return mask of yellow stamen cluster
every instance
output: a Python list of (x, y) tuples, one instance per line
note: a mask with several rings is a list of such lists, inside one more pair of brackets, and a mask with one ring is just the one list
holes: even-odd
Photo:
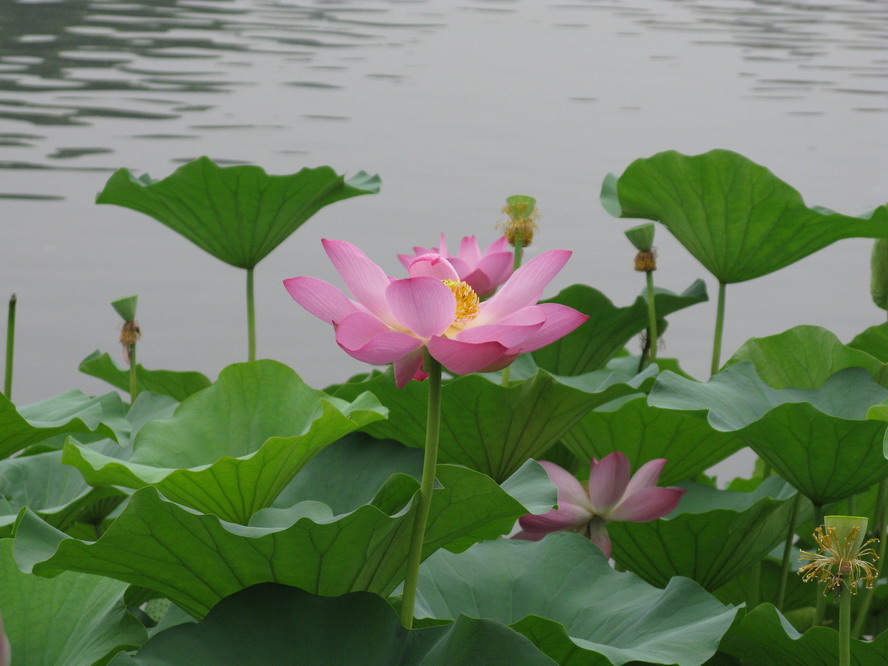
[(530, 245), (538, 228), (539, 213), (535, 208), (528, 216), (527, 212), (529, 205), (526, 201), (508, 204), (501, 210), (510, 218), (498, 225), (503, 231), (509, 242), (514, 247), (516, 243), (516, 239), (520, 236), (522, 246), (526, 247)]
[(656, 252), (655, 248), (650, 250), (638, 252), (635, 258), (635, 270), (641, 272), (650, 272), (655, 271), (657, 267), (656, 260)]
[(126, 347), (136, 343), (141, 338), (141, 332), (137, 323), (133, 321), (126, 321), (122, 327), (120, 335), (120, 343)]
[(456, 298), (456, 311), (454, 320), (452, 325), (459, 327), (463, 326), (476, 317), (479, 311), (480, 305), (480, 299), (470, 285), (463, 281), (449, 280), (441, 280), (449, 288)]
[(816, 578), (817, 582), (827, 582), (824, 592), (832, 591), (836, 592), (843, 583), (849, 587), (851, 593), (856, 593), (858, 581), (863, 580), (867, 588), (872, 588), (878, 576), (878, 570), (873, 563), (861, 558), (870, 557), (875, 561), (879, 558), (874, 549), (867, 546), (873, 543), (877, 543), (879, 539), (870, 539), (855, 549), (855, 544), (860, 528), (856, 526), (852, 528), (843, 542), (839, 543), (835, 527), (831, 526), (824, 531), (824, 527), (817, 527), (814, 535), (818, 548), (817, 554), (801, 550), (801, 559), (810, 561), (797, 571), (806, 582)]

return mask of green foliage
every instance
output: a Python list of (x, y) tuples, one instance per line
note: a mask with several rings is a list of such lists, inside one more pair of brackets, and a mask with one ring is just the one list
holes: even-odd
[[(211, 382), (206, 376), (198, 372), (185, 372), (162, 370), (147, 370), (139, 363), (136, 368), (138, 392), (147, 391), (168, 396), (180, 402), (189, 396), (209, 386)], [(118, 367), (109, 354), (97, 350), (82, 360), (78, 369), (85, 374), (104, 380), (115, 387), (124, 391), (129, 391), (129, 370)]]

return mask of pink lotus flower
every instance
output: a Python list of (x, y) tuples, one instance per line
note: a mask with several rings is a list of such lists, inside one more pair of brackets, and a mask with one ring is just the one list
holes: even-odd
[(609, 558), (611, 554), (611, 542), (606, 527), (607, 522), (618, 521), (649, 522), (672, 512), (685, 492), (683, 488), (655, 486), (667, 460), (659, 459), (648, 461), (632, 476), (628, 458), (622, 452), (613, 452), (599, 462), (593, 459), (590, 465), (590, 476), (587, 487), (583, 487), (575, 477), (555, 463), (540, 461), (558, 491), (557, 499), (558, 507), (543, 515), (525, 515), (518, 520), (522, 530), (512, 537), (537, 541), (553, 531), (571, 531), (583, 533)]
[(398, 254), (398, 258), (408, 271), (412, 262), (423, 255), (430, 254), (437, 254), (448, 260), (456, 271), (459, 279), (469, 284), (480, 298), (485, 298), (493, 294), (497, 287), (508, 279), (512, 273), (513, 265), (513, 253), (508, 247), (508, 240), (504, 235), (495, 241), (482, 253), (475, 236), (463, 236), (458, 254), (452, 257), (448, 252), (444, 234), (440, 234), (440, 247), (434, 248), (413, 247), (414, 255)]
[(354, 301), (335, 286), (317, 278), (298, 277), (285, 280), (284, 285), (294, 299), (311, 313), (334, 326), (337, 342), (350, 356), (372, 364), (394, 363), (396, 386), (403, 387), (412, 379), (423, 379), (427, 376), (422, 369), (423, 347), (450, 372), (457, 374), (503, 369), (519, 355), (538, 349), (571, 332), (589, 317), (571, 308), (558, 304), (537, 304), (544, 288), (564, 265), (572, 253), (565, 250), (553, 250), (543, 253), (517, 270), (493, 297), (482, 303), (471, 287), (461, 280), (450, 261), (436, 254), (427, 254), (412, 261), (407, 279), (392, 279), (357, 247), (344, 241), (324, 239), (323, 245), (334, 266), (353, 295)]

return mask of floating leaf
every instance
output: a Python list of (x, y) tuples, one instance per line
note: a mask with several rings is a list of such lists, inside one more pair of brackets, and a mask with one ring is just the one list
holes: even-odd
[(884, 386), (888, 386), (888, 366), (866, 352), (845, 345), (832, 333), (826, 329), (815, 326), (798, 326), (776, 335), (751, 339), (744, 343), (725, 366), (748, 360), (753, 363), (760, 378), (774, 388), (798, 388), (815, 389), (821, 387), (829, 377), (846, 368), (859, 367), (866, 369), (873, 379)]
[[(460, 464), (482, 472), (499, 481), (506, 479), (527, 460), (542, 455), (589, 410), (622, 396), (637, 392), (642, 384), (654, 375), (654, 367), (634, 377), (617, 372), (605, 371), (574, 377), (557, 377), (540, 370), (530, 379), (504, 386), (477, 375), (467, 375), (446, 383), (442, 390), (442, 419), (438, 457), (442, 462)], [(375, 437), (395, 440), (412, 447), (424, 448), (428, 392), (425, 386), (414, 382), (401, 389), (395, 388), (390, 371), (362, 382), (342, 385), (333, 394), (347, 399), (369, 390), (390, 410), (390, 420), (369, 425), (363, 429)]]
[(743, 362), (729, 367), (704, 384), (686, 379), (669, 372), (661, 373), (649, 397), (650, 404), (667, 409), (691, 410), (700, 409), (709, 410), (708, 421), (715, 429), (735, 432), (784, 478), (817, 504), (828, 504), (860, 492), (888, 476), (888, 462), (883, 458), (881, 445), (885, 429), (885, 424), (866, 420), (868, 408), (888, 398), (888, 390), (873, 381), (867, 372), (860, 368), (848, 368), (832, 376), (818, 389), (775, 389), (762, 382), (751, 363)]
[(220, 167), (207, 157), (201, 157), (182, 166), (163, 180), (155, 181), (146, 175), (136, 178), (126, 168), (115, 171), (95, 200), (100, 204), (115, 204), (147, 214), (182, 235), (210, 254), (236, 267), (251, 269), (321, 208), (337, 201), (360, 195), (379, 192), (380, 178), (360, 172), (349, 181), (329, 167), (306, 168), (292, 175), (270, 175), (258, 166)]
[(104, 577), (68, 572), (49, 580), (20, 572), (12, 559), (13, 540), (1, 539), (0, 547), (0, 605), (5, 629), (10, 641), (14, 664), (62, 664), (73, 666), (83, 666), (98, 662), (122, 649), (134, 649), (148, 638), (145, 629), (124, 607), (122, 598), (127, 585)]
[(652, 584), (664, 588), (673, 576), (684, 576), (694, 580), (707, 590), (715, 590), (757, 562), (786, 538), (787, 526), (792, 512), (795, 491), (778, 477), (769, 477), (752, 493), (721, 490), (698, 484), (686, 484), (687, 491), (674, 511), (665, 518), (645, 523), (615, 522), (608, 525), (613, 545), (613, 556), (616, 562)]
[(397, 664), (401, 666), (473, 666), (477, 664), (510, 663), (532, 666), (555, 665), (523, 636), (493, 621), (462, 617), (448, 625), (412, 630), (404, 629), (391, 606), (376, 595), (360, 592), (333, 598), (315, 596), (297, 588), (266, 583), (238, 592), (223, 600), (200, 622), (177, 626), (155, 635), (132, 657), (119, 656), (111, 666), (144, 665), (203, 666), (207, 664), (293, 664), (295, 654), (301, 664)]
[[(189, 396), (209, 386), (211, 382), (206, 376), (198, 372), (185, 371), (148, 370), (138, 363), (136, 371), (139, 392), (146, 391), (169, 396), (180, 402)], [(129, 391), (129, 370), (118, 367), (108, 353), (102, 353), (97, 350), (82, 360), (78, 369), (86, 374), (103, 380), (121, 390)]]
[(600, 459), (615, 451), (620, 451), (628, 457), (634, 470), (652, 459), (666, 458), (667, 462), (660, 477), (659, 485), (664, 486), (692, 478), (744, 447), (745, 443), (737, 434), (717, 430), (708, 423), (705, 411), (683, 411), (659, 408), (648, 404), (647, 396), (641, 395), (623, 402), (619, 401), (587, 413), (577, 425), (562, 437), (563, 443), (574, 455), (583, 460)]
[(135, 438), (132, 456), (126, 461), (116, 460), (73, 442), (65, 444), (63, 461), (78, 468), (90, 484), (118, 485), (135, 489), (154, 484), (167, 498), (229, 521), (246, 524), (255, 512), (270, 505), (281, 490), (317, 452), (346, 434), (386, 415), (372, 394), (359, 394), (351, 404), (306, 386), (294, 371), (280, 363), (266, 360), (227, 366), (215, 384), (185, 400), (170, 420), (147, 423)]
[(604, 208), (614, 216), (659, 221), (722, 283), (736, 283), (762, 276), (789, 265), (838, 240), (857, 237), (888, 238), (888, 209), (884, 206), (875, 209), (868, 218), (848, 216), (806, 206), (800, 194), (765, 168), (739, 154), (725, 150), (714, 150), (701, 155), (689, 156), (670, 151), (635, 160), (617, 180), (612, 174), (606, 178), (601, 197)]
[[(373, 502), (343, 516), (334, 516), (329, 507), (318, 502), (304, 502), (283, 510), (267, 509), (255, 515), (253, 527), (223, 522), (215, 516), (198, 514), (161, 497), (152, 486), (135, 492), (121, 513), (97, 542), (80, 541), (52, 528), (28, 509), (23, 509), (16, 529), (15, 557), (21, 569), (46, 577), (68, 570), (99, 574), (157, 591), (193, 615), (200, 618), (221, 599), (241, 589), (262, 582), (277, 582), (297, 586), (317, 594), (338, 595), (353, 591), (370, 591), (386, 596), (403, 580), (416, 508), (415, 496), (419, 485), (414, 478), (396, 474), (379, 492)], [(464, 549), (476, 541), (494, 538), (508, 531), (527, 508), (484, 475), (464, 468), (442, 465), (436, 470), (440, 486), (434, 490), (423, 554), (424, 558), (440, 548)], [(554, 489), (540, 466), (530, 462), (523, 474), (529, 474), (554, 498)]]
[(527, 637), (559, 664), (623, 664), (629, 662), (676, 664), (701, 664), (715, 652), (720, 639), (733, 620), (738, 609), (725, 607), (690, 580), (673, 579), (665, 591), (651, 587), (632, 574), (615, 572), (595, 545), (577, 534), (555, 533), (538, 542), (502, 540), (477, 544), (463, 554), (437, 553), (421, 566), (417, 600), (417, 617), (452, 619), (461, 615), (489, 618), (510, 626)]
[[(839, 661), (838, 649), (839, 635), (836, 630), (824, 627), (815, 627), (802, 634), (795, 630), (786, 618), (771, 604), (761, 604), (742, 618), (723, 639), (721, 650), (742, 659), (743, 663), (756, 664), (779, 664), (783, 666), (835, 666)], [(872, 641), (851, 640), (851, 663), (857, 666), (865, 666), (888, 663), (888, 632), (884, 632)]]
[[(567, 336), (533, 353), (533, 357), (541, 368), (558, 375), (577, 375), (600, 369), (623, 348), (631, 338), (648, 327), (648, 307), (645, 295), (640, 295), (631, 306), (617, 307), (603, 293), (586, 285), (573, 285), (563, 290), (552, 299), (546, 301), (570, 306), (590, 316), (589, 320)], [(661, 288), (655, 288), (655, 300), (658, 317), (663, 317), (685, 308), (709, 300), (703, 280), (697, 280), (679, 295)]]

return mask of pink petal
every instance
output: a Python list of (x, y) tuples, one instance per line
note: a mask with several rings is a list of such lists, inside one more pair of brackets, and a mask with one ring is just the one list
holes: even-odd
[(607, 531), (606, 523), (603, 519), (596, 517), (591, 520), (588, 526), (588, 535), (590, 539), (603, 553), (606, 558), (610, 559), (612, 551), (611, 540)]
[(607, 516), (608, 520), (615, 521), (647, 522), (666, 515), (675, 509), (684, 493), (685, 489), (674, 487), (649, 487), (629, 497)]
[(578, 506), (566, 502), (560, 503), (558, 509), (554, 509), (543, 515), (537, 515), (529, 514), (522, 516), (519, 520), (520, 525), (523, 530), (535, 534), (569, 530), (578, 531), (586, 525), (592, 516), (584, 507)]
[(387, 323), (394, 323), (385, 296), (385, 291), (391, 281), (383, 270), (365, 255), (359, 248), (345, 241), (323, 239), (322, 243), (331, 261), (355, 299), (368, 310)]
[(433, 251), (435, 251), (443, 257), (449, 259), (450, 257), (446, 245), (445, 234), (441, 232), (440, 236), (439, 247), (437, 248), (433, 248)]
[(311, 277), (297, 277), (284, 280), (283, 284), (293, 299), (309, 312), (319, 318), (331, 324), (336, 324), (349, 314), (359, 310), (353, 302), (338, 288), (322, 280)]
[(497, 293), (482, 305), (479, 324), (493, 322), (515, 311), (530, 305), (535, 305), (542, 295), (544, 289), (569, 259), (572, 253), (566, 250), (550, 250), (536, 257), (516, 270)]
[(359, 360), (374, 364), (383, 364), (395, 361), (423, 346), (423, 341), (406, 333), (394, 331), (370, 313), (355, 312), (346, 316), (336, 329), (336, 342), (350, 355)]
[(590, 477), (588, 482), (589, 496), (594, 513), (609, 518), (609, 513), (622, 498), (630, 478), (630, 465), (626, 456), (620, 452), (614, 452), (604, 457), (600, 462), (592, 461), (590, 465)]
[(544, 303), (534, 307), (543, 309), (546, 313), (546, 319), (544, 325), (536, 331), (530, 338), (523, 342), (517, 352), (522, 353), (531, 352), (546, 346), (570, 333), (588, 320), (588, 316), (568, 306), (551, 303)]
[[(398, 259), (405, 269), (409, 269), (409, 264), (415, 259), (417, 255), (397, 254)], [(423, 254), (426, 252), (421, 252), (417, 254)], [(418, 247), (414, 249), (419, 249)]]
[(422, 369), (423, 355), (422, 348), (410, 353), (399, 359), (395, 360), (393, 365), (394, 371), (395, 383), (397, 388), (403, 388), (412, 380), (422, 381), (428, 377), (428, 373)]
[(511, 251), (508, 250), (509, 246), (508, 238), (505, 236), (501, 236), (493, 242), (490, 245), (485, 251), (485, 254), (490, 254), (492, 253), (506, 251), (511, 255)]
[(539, 308), (532, 307), (523, 309), (521, 317), (512, 316), (505, 318), (499, 323), (468, 327), (456, 335), (455, 339), (466, 342), (479, 343), (494, 341), (498, 342), (510, 349), (523, 349), (525, 343), (534, 337), (537, 332), (544, 326), (546, 318), (545, 311)]
[(482, 257), (482, 255), (477, 241), (475, 236), (467, 236), (462, 238), (458, 255), (459, 257), (470, 265), (474, 265), (479, 263)]
[(452, 291), (439, 280), (431, 277), (416, 277), (393, 281), (388, 287), (386, 293), (391, 311), (399, 324), (415, 333), (419, 337), (426, 338), (443, 333), (452, 324), (456, 311), (456, 299)]
[(514, 262), (513, 254), (510, 252), (496, 252), (486, 254), (478, 264), (478, 268), (497, 282), (498, 284), (504, 281), (511, 275)]
[(538, 461), (557, 488), (557, 501), (559, 508), (565, 503), (583, 507), (589, 514), (593, 513), (586, 491), (582, 484), (568, 471), (556, 464), (548, 461)]
[[(516, 357), (507, 355), (507, 348), (498, 342), (470, 343), (438, 336), (434, 336), (426, 343), (432, 356), (451, 372), (458, 374), (466, 374), (474, 372), (487, 372), (500, 369), (512, 361)], [(507, 361), (504, 365), (500, 365), (503, 361)]]
[(667, 460), (662, 458), (649, 461), (637, 470), (628, 484), (624, 495), (627, 499), (643, 489), (656, 486)]
[(438, 280), (449, 280), (460, 281), (458, 273), (449, 260), (436, 253), (428, 253), (414, 257), (407, 267), (410, 277), (419, 277), (424, 276), (436, 278)]

